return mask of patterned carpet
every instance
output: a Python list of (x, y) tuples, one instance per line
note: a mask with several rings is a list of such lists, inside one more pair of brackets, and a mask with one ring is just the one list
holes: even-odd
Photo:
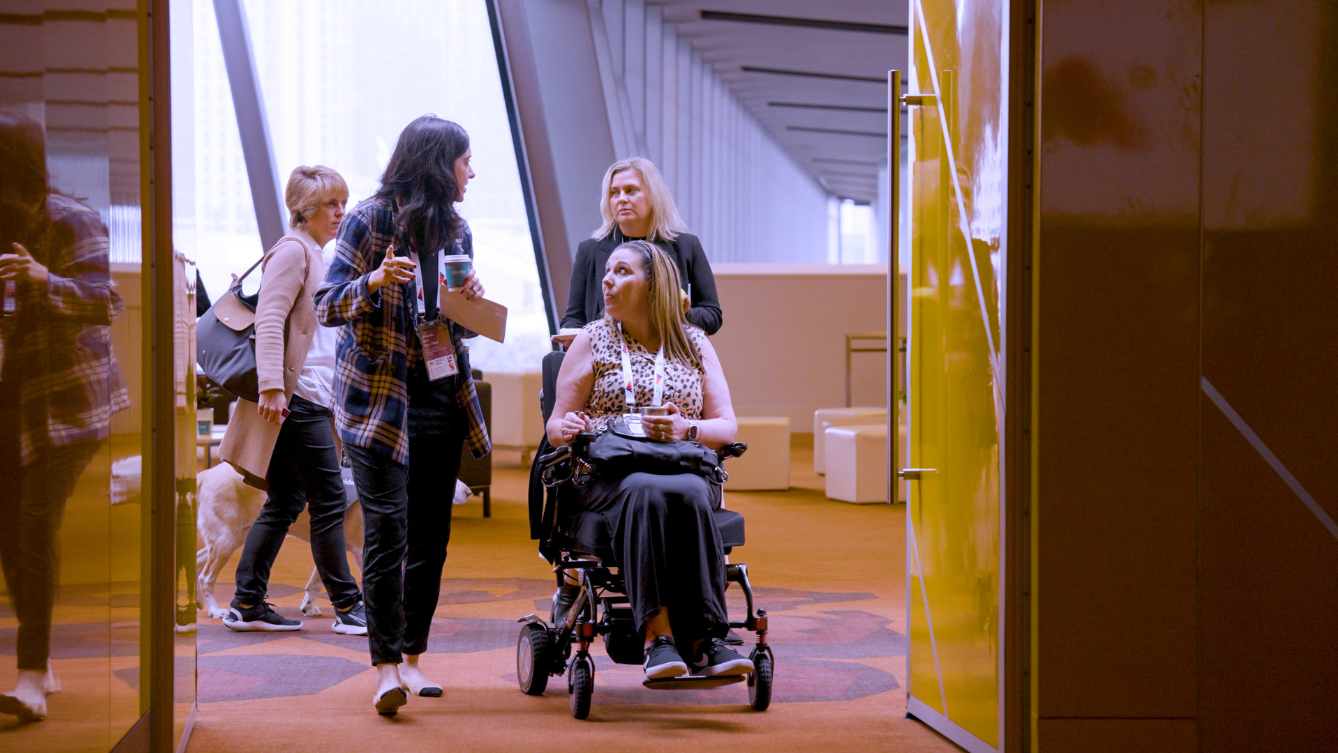
[[(773, 698), (776, 703), (855, 700), (900, 688), (895, 674), (857, 661), (906, 656), (906, 636), (893, 630), (889, 619), (851, 606), (876, 599), (873, 593), (835, 593), (758, 588), (754, 598), (772, 614), (771, 644), (783, 667), (777, 674)], [(304, 630), (293, 634), (246, 634), (233, 632), (211, 619), (199, 627), (198, 698), (202, 703), (318, 694), (366, 670), (366, 662), (331, 656), (311, 656), (318, 644), (366, 654), (366, 638), (339, 635), (327, 630), (329, 620), (311, 619)], [(599, 705), (639, 703), (682, 704), (738, 704), (745, 696), (741, 686), (732, 689), (670, 693), (646, 691), (641, 685), (640, 667), (615, 664), (597, 650), (596, 675), (602, 681), (596, 695)], [(435, 617), (428, 654), (465, 654), (514, 649), (519, 631), (514, 609), (508, 617)], [(532, 603), (535, 613), (547, 614), (553, 581), (545, 579), (444, 580), (440, 607), (462, 604), (500, 606), (523, 600)], [(499, 666), (496, 679), (510, 685), (516, 681), (513, 666)], [(731, 613), (743, 612), (742, 596), (731, 600)], [(287, 617), (300, 618), (298, 610), (280, 609)]]
[[(595, 643), (596, 685), (589, 721), (571, 719), (564, 679), (554, 677), (543, 697), (524, 696), (516, 686), (515, 663), (518, 617), (548, 613), (554, 579), (527, 536), (524, 471), (515, 465), (495, 467), (492, 519), (482, 519), (478, 499), (457, 508), (450, 551), (424, 669), (446, 688), (443, 699), (414, 698), (394, 719), (379, 718), (370, 707), (375, 675), (368, 662), (366, 639), (332, 633), (329, 602), (320, 598), (325, 616), (305, 619), (297, 609), (313, 562), (306, 544), (289, 538), (273, 568), (270, 600), (283, 615), (305, 620), (301, 632), (277, 634), (234, 634), (201, 610), (195, 642), (194, 686), (189, 638), (179, 641), (178, 702), (200, 702), (189, 752), (228, 751), (276, 745), (286, 753), (311, 750), (639, 750), (649, 746), (663, 750), (956, 750), (949, 742), (904, 715), (907, 641), (905, 635), (904, 506), (846, 504), (827, 500), (811, 467), (811, 446), (793, 447), (791, 491), (780, 493), (729, 493), (725, 504), (747, 516), (748, 545), (734, 551), (732, 561), (748, 564), (757, 603), (771, 614), (769, 639), (776, 657), (774, 703), (764, 714), (750, 710), (742, 683), (712, 690), (658, 691), (642, 687), (640, 666), (615, 665)], [(138, 684), (133, 643), (109, 634), (106, 622), (85, 624), (78, 618), (83, 602), (95, 603), (99, 613), (136, 610), (138, 594), (87, 594), (65, 588), (53, 642), (57, 671), (75, 681), (51, 699), (51, 715), (42, 733), (45, 749), (63, 749), (59, 719), (78, 715), (81, 689), (99, 685), (128, 706), (111, 717), (130, 713)], [(0, 655), (13, 655), (15, 620), (0, 606)], [(32, 724), (0, 738), (0, 747), (38, 741)], [(220, 605), (231, 599), (235, 554), (215, 590)], [(728, 591), (731, 615), (743, 612), (742, 593), (733, 584)]]

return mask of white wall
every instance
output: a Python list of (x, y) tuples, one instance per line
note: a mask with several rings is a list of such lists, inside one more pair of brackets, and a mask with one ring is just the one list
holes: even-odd
[[(829, 223), (826, 192), (784, 151), (728, 90), (722, 79), (671, 23), (664, 22), (661, 8), (641, 0), (588, 0), (608, 115), (617, 157), (646, 156), (662, 170), (689, 230), (699, 236), (711, 262), (789, 262), (822, 263), (828, 261)], [(591, 190), (591, 206), (598, 206), (598, 190)]]
[[(813, 410), (845, 405), (845, 339), (846, 333), (886, 331), (886, 265), (769, 264), (721, 264), (713, 264), (725, 323), (712, 340), (727, 379), (737, 416), (790, 416), (792, 433), (812, 432)], [(884, 353), (854, 354), (852, 361), (852, 404), (886, 406), (886, 370)]]

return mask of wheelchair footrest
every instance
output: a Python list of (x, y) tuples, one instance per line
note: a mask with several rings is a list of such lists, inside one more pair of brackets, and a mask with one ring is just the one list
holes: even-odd
[(653, 680), (644, 680), (643, 684), (646, 688), (664, 690), (692, 690), (713, 688), (741, 682), (747, 679), (747, 675), (736, 675), (732, 676), (705, 677), (691, 676), (684, 676)]

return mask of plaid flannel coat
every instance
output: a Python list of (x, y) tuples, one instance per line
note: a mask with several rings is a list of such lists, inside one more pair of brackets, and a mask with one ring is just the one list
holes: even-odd
[(122, 300), (114, 291), (110, 273), (108, 232), (97, 213), (66, 196), (50, 195), (47, 206), (52, 225), (48, 243), (29, 251), (50, 272), (45, 287), (19, 284), (17, 314), (0, 325), (0, 335), (3, 339), (4, 379), (20, 382), (21, 463), (28, 465), (45, 449), (104, 439), (109, 435), (112, 414), (130, 406), (129, 395), (111, 347), (110, 324), (123, 310)]
[[(418, 291), (416, 282), (389, 284), (370, 295), (367, 285), (368, 274), (380, 266), (394, 234), (395, 207), (390, 202), (372, 197), (359, 203), (342, 221), (337, 237), (333, 260), (314, 298), (318, 320), (325, 326), (344, 326), (337, 347), (333, 405), (342, 442), (387, 455), (400, 464), (408, 464), (408, 373), (422, 357), (416, 329)], [(452, 322), (452, 340), (460, 361), (457, 398), (468, 420), (465, 443), (476, 459), (490, 453), (491, 445), (461, 338), (475, 335)], [(472, 236), (465, 225), (462, 240), (463, 251), (472, 257)]]

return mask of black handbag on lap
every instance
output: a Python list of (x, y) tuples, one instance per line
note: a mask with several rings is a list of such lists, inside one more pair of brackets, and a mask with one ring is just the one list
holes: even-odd
[(722, 484), (728, 478), (720, 463), (720, 457), (715, 451), (698, 443), (684, 440), (665, 442), (651, 440), (628, 428), (622, 419), (614, 419), (589, 445), (585, 455), (594, 475), (607, 478), (620, 478), (634, 472), (641, 472), (659, 475), (672, 475), (687, 473), (698, 475), (716, 484)]
[(242, 282), (263, 261), (262, 257), (238, 279), (197, 321), (197, 364), (207, 377), (230, 392), (246, 400), (257, 402), (259, 395), (255, 353), (255, 312), (260, 292), (248, 296), (242, 294)]

